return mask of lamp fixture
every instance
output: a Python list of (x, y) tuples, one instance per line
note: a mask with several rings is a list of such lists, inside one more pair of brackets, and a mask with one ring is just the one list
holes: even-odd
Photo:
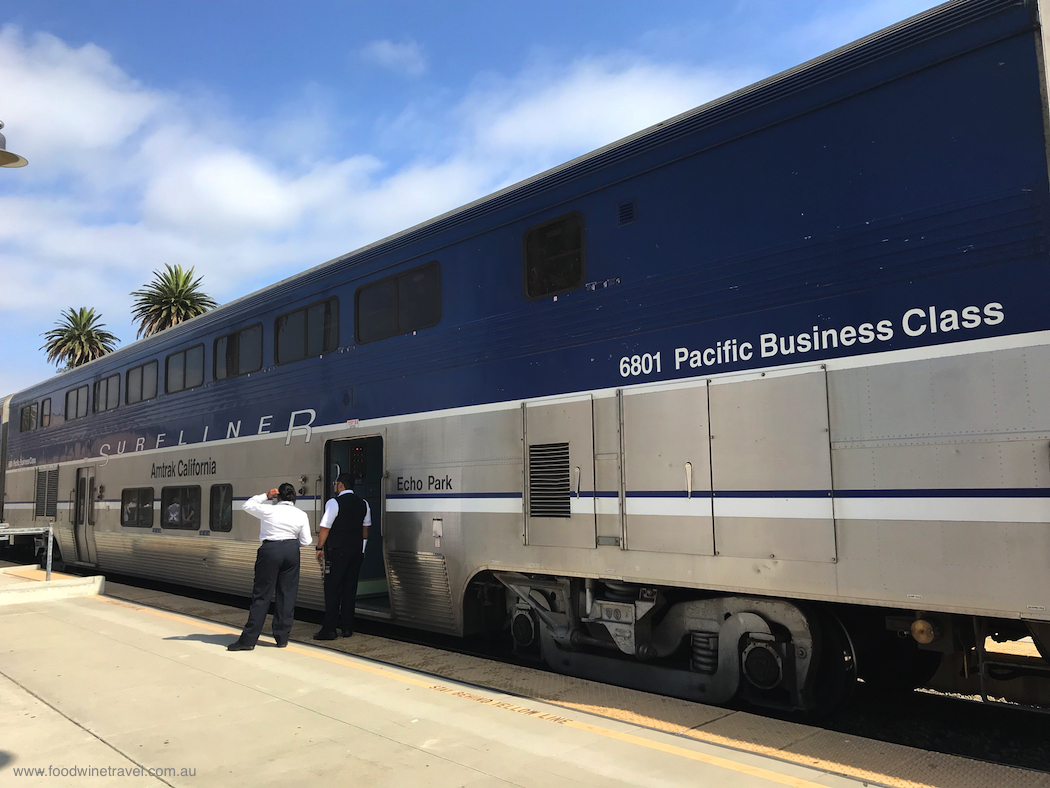
[[(0, 166), (10, 168), (14, 168), (26, 166), (28, 162), (25, 158), (14, 153), (6, 150), (6, 137), (0, 132)], [(3, 129), (4, 125), (3, 121), (0, 121), (0, 129)]]

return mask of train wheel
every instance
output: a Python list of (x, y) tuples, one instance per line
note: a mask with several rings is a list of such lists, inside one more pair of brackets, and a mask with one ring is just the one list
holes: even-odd
[(817, 649), (816, 678), (812, 691), (813, 707), (805, 716), (811, 719), (817, 719), (829, 716), (844, 707), (852, 697), (857, 677), (857, 660), (853, 645), (847, 631), (837, 617), (829, 613), (824, 613), (815, 619), (818, 623), (814, 645)]
[(860, 666), (860, 677), (865, 684), (884, 692), (909, 692), (928, 683), (940, 666), (943, 655), (939, 652), (924, 650), (911, 638), (900, 638), (895, 632), (887, 631), (880, 634), (863, 653)]

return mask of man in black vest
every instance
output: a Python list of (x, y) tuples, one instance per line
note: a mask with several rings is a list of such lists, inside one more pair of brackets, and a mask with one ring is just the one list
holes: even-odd
[(325, 616), (320, 630), (312, 636), (317, 640), (333, 640), (340, 636), (350, 637), (353, 633), (358, 578), (371, 522), (370, 511), (367, 502), (352, 492), (353, 479), (351, 474), (339, 474), (334, 486), (337, 495), (326, 503), (324, 514), (319, 525), (320, 531), (316, 553), (318, 562), (324, 572)]

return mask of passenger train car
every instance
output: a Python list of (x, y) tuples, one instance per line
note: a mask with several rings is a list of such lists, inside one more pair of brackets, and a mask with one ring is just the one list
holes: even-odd
[[(451, 633), (504, 632), (558, 670), (719, 704), (735, 699), (790, 710), (823, 710), (843, 701), (857, 676), (883, 686), (922, 684), (949, 654), (960, 670), (996, 673), (983, 647), (988, 634), (1007, 641), (1028, 636), (1050, 658), (1050, 295), (1046, 56), (1038, 1), (974, 0), (949, 3), (829, 54), (19, 392), (4, 402), (4, 519), (13, 525), (53, 521), (64, 562), (238, 594), (249, 593), (258, 529), (241, 502), (281, 481), (293, 480), (315, 527), (336, 473), (350, 471), (375, 515), (360, 592), (360, 612), (414, 627)], [(321, 579), (305, 549), (300, 604), (322, 606)], [(1045, 676), (1047, 664), (1035, 660), (1016, 675)]]

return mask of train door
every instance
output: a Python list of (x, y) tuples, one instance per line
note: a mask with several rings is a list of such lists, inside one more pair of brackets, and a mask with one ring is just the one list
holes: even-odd
[(73, 492), (72, 508), (75, 544), (78, 562), (96, 564), (96, 556), (94, 540), (94, 529), (96, 517), (95, 499), (97, 490), (94, 465), (76, 469), (76, 480)]
[(703, 555), (714, 555), (714, 527), (711, 489), (710, 442), (707, 383), (702, 381), (687, 387), (653, 387), (620, 392), (625, 547), (632, 550)]
[(383, 450), (383, 439), (380, 435), (370, 437), (333, 440), (326, 443), (326, 456), (325, 501), (333, 495), (333, 486), (336, 479), (341, 473), (349, 473), (353, 478), (353, 492), (368, 502), (371, 518), (369, 536), (359, 578), (357, 604), (358, 608), (386, 608), (388, 590), (383, 548), (383, 504), (382, 487), (385, 468)]
[(588, 396), (526, 405), (524, 410), (526, 486), (526, 543), (530, 545), (592, 548), (596, 546), (593, 421), (592, 398)]

